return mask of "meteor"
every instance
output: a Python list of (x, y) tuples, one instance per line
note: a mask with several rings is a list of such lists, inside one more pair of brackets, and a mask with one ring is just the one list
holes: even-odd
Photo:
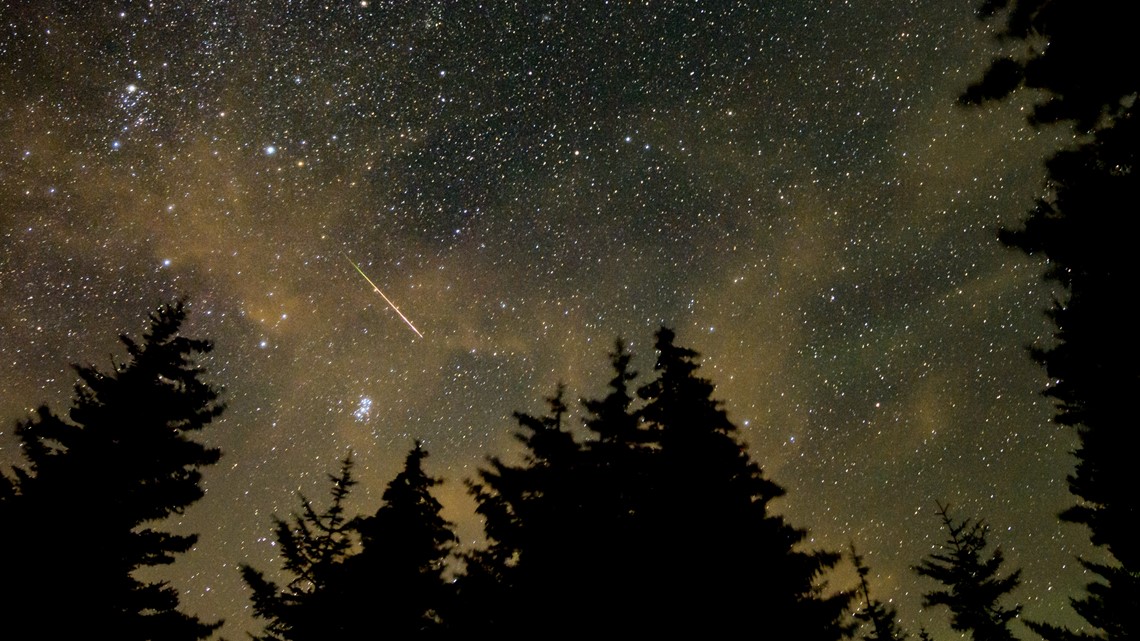
[(424, 336), (403, 313), (398, 308), (379, 288), (345, 252), (344, 254), (345, 257), (361, 276), (373, 287), (374, 291), (380, 295), (383, 299), (399, 316), (421, 339)]

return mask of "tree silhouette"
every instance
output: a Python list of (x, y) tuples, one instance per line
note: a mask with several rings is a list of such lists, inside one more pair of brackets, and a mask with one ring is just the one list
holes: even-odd
[(352, 551), (353, 544), (351, 522), (345, 511), (345, 502), (355, 482), (351, 476), (352, 458), (346, 457), (337, 476), (330, 475), (332, 502), (324, 512), (318, 513), (309, 500), (300, 495), (302, 512), (293, 514), (290, 521), (274, 516), (276, 542), (283, 560), (283, 568), (289, 577), (288, 583), (282, 586), (265, 577), (264, 573), (244, 563), (240, 568), (243, 579), (252, 591), (251, 598), (255, 616), (266, 621), (264, 633), (256, 638), (260, 641), (313, 641), (337, 637), (344, 632), (345, 607), (339, 591), (338, 580), (342, 571), (342, 563)]
[(1140, 223), (1126, 208), (1140, 199), (1140, 175), (1135, 171), (1140, 141), (1135, 112), (1140, 76), (1127, 70), (1137, 57), (1129, 5), (1120, 3), (1087, 4), (1073, 0), (985, 0), (979, 14), (987, 20), (1005, 11), (1001, 39), (1022, 45), (1017, 54), (996, 59), (983, 79), (966, 91), (961, 100), (969, 105), (1006, 97), (1021, 86), (1044, 91), (1029, 120), (1034, 124), (1070, 121), (1080, 135), (1077, 146), (1060, 151), (1047, 162), (1049, 195), (1037, 203), (1021, 230), (1002, 230), (1001, 239), (1007, 244), (1048, 259), (1046, 278), (1061, 285), (1068, 294), (1049, 311), (1057, 329), (1055, 345), (1033, 351), (1051, 378), (1046, 394), (1058, 400), (1057, 422), (1075, 427), (1079, 438), (1076, 471), (1067, 480), (1079, 503), (1061, 514), (1062, 519), (1089, 527), (1091, 541), (1112, 556), (1114, 563), (1084, 563), (1097, 577), (1085, 597), (1072, 601), (1076, 611), (1100, 632), (1094, 637), (1042, 624), (1029, 625), (1048, 639), (1104, 638), (1111, 639), (1140, 638), (1140, 621), (1134, 615), (1140, 605), (1140, 499), (1131, 476), (1137, 442), (1133, 425), (1129, 422), (1131, 393), (1140, 382), (1135, 364), (1140, 357), (1140, 345), (1131, 339), (1131, 317), (1124, 312), (1120, 293), (1133, 286), (1140, 275), (1131, 254)]
[(624, 448), (641, 440), (637, 415), (632, 409), (635, 398), (631, 393), (629, 385), (637, 378), (637, 373), (630, 368), (632, 357), (622, 339), (618, 338), (615, 342), (613, 351), (609, 356), (614, 375), (609, 382), (609, 393), (601, 399), (584, 399), (580, 402), (589, 415), (583, 421), (585, 426), (597, 435), (597, 443), (602, 446), (613, 444)]
[[(1042, 202), (1023, 230), (1004, 234), (1006, 240), (1029, 251), (1040, 251), (1057, 263), (1048, 275), (1070, 291), (1069, 299), (1054, 306), (1051, 315), (1057, 327), (1057, 345), (1034, 352), (1054, 383), (1046, 393), (1058, 400), (1057, 422), (1076, 427), (1079, 440), (1075, 473), (1068, 477), (1069, 489), (1080, 501), (1060, 514), (1062, 520), (1087, 525), (1091, 542), (1105, 550), (1116, 562), (1082, 564), (1097, 577), (1082, 598), (1072, 600), (1075, 610), (1108, 639), (1140, 639), (1140, 621), (1134, 615), (1140, 604), (1140, 499), (1134, 489), (1133, 471), (1137, 442), (1134, 426), (1128, 422), (1131, 394), (1138, 381), (1135, 364), (1140, 352), (1130, 338), (1129, 318), (1119, 307), (1119, 292), (1133, 284), (1137, 275), (1125, 243), (1135, 236), (1118, 229), (1116, 211), (1120, 204), (1140, 196), (1140, 186), (1132, 169), (1140, 142), (1131, 111), (1079, 149), (1059, 153), (1047, 164), (1057, 180), (1053, 202)], [(1058, 640), (1096, 637), (1031, 622), (1030, 627), (1048, 639)]]
[(389, 635), (396, 639), (427, 636), (441, 632), (441, 612), (449, 602), (449, 588), (443, 577), (445, 562), (456, 539), (451, 526), (440, 514), (442, 507), (429, 490), (441, 482), (427, 475), (421, 464), (427, 453), (418, 440), (406, 457), (404, 467), (385, 489), (383, 503), (372, 516), (350, 518), (344, 505), (353, 486), (351, 457), (344, 460), (339, 475), (331, 477), (331, 504), (319, 514), (308, 500), (301, 496), (302, 510), (288, 521), (275, 517), (275, 534), (289, 582), (282, 587), (248, 564), (241, 567), (242, 577), (250, 588), (255, 615), (267, 622), (260, 641), (304, 641), (330, 639), (357, 640)]
[(662, 557), (655, 555), (653, 537), (668, 525), (670, 514), (653, 508), (659, 503), (656, 452), (649, 432), (643, 428), (635, 403), (636, 391), (630, 387), (638, 375), (630, 366), (632, 355), (619, 337), (609, 357), (612, 373), (605, 396), (599, 399), (582, 399), (581, 404), (586, 413), (582, 422), (594, 437), (584, 443), (584, 470), (577, 482), (585, 493), (584, 510), (579, 518), (594, 524), (586, 533), (589, 571), (605, 577), (605, 581), (593, 581), (588, 588), (593, 614), (600, 620), (617, 622), (615, 631), (647, 634), (661, 607), (650, 584), (659, 573)]
[(1015, 641), (1008, 627), (1010, 621), (1018, 617), (1022, 606), (1004, 607), (999, 602), (1020, 584), (1020, 569), (1003, 577), (999, 576), (1004, 559), (1001, 550), (997, 549), (987, 558), (982, 558), (987, 545), (988, 527), (984, 522), (967, 519), (957, 523), (950, 517), (948, 505), (938, 503), (939, 514), (949, 536), (941, 551), (932, 553), (913, 569), (920, 575), (932, 578), (942, 584), (944, 588), (925, 593), (922, 607), (947, 606), (951, 614), (951, 628), (961, 632), (969, 632), (975, 641)]
[(1000, 41), (1017, 43), (1016, 53), (995, 58), (981, 80), (969, 87), (961, 97), (963, 104), (974, 104), (1003, 99), (1022, 87), (1043, 91), (1044, 99), (1030, 112), (1030, 123), (1040, 124), (1070, 121), (1081, 131), (1087, 132), (1105, 125), (1122, 113), (1131, 109), (1140, 82), (1134, 74), (1122, 73), (1118, 65), (1136, 58), (1133, 24), (1126, 6), (1113, 3), (1093, 7), (1078, 0), (981, 0), (977, 16), (986, 21), (1003, 14), (1005, 23), (998, 35)]
[(179, 535), (158, 529), (158, 523), (172, 514), (179, 514), (203, 496), (200, 468), (216, 463), (221, 453), (190, 438), (224, 411), (216, 389), (201, 379), (204, 370), (195, 363), (195, 356), (212, 350), (210, 342), (188, 338), (180, 334), (186, 313), (183, 301), (162, 306), (149, 316), (149, 328), (139, 342), (121, 335), (128, 359), (105, 372), (93, 366), (73, 366), (80, 378), (66, 420), (42, 406), (31, 419), (19, 423), (15, 429), (29, 466), (15, 468), (13, 477), (0, 482), (0, 544), (6, 581), (0, 605), (7, 624), (41, 638), (83, 638), (95, 631), (113, 631), (118, 639), (205, 639), (217, 626), (180, 611), (177, 591), (167, 583), (143, 581), (132, 574), (141, 568), (169, 564), (196, 543), (196, 534)]
[(697, 353), (674, 345), (672, 331), (658, 331), (657, 379), (638, 390), (643, 404), (635, 408), (629, 385), (634, 379), (628, 354), (619, 341), (610, 357), (613, 373), (605, 398), (584, 401), (586, 426), (597, 438), (578, 443), (562, 425), (566, 411), (561, 386), (544, 417), (516, 414), (525, 451), (522, 464), (512, 466), (494, 458), (472, 486), (486, 525), (488, 545), (468, 558), (468, 573), (459, 583), (468, 618), (507, 636), (551, 630), (567, 635), (603, 631), (612, 634), (735, 634), (756, 628), (800, 639), (839, 639), (851, 632), (841, 622), (850, 594), (823, 595), (819, 579), (839, 559), (837, 554), (799, 550), (806, 533), (767, 511), (769, 502), (784, 490), (766, 478), (734, 435), (735, 427), (712, 395), (715, 386), (695, 375)]
[(383, 634), (402, 639), (439, 633), (443, 623), (441, 616), (449, 600), (449, 587), (443, 576), (446, 561), (457, 539), (450, 523), (441, 516), (442, 507), (430, 490), (442, 482), (424, 473), (422, 462), (429, 455), (418, 440), (407, 455), (403, 469), (389, 484), (382, 496), (384, 503), (373, 516), (355, 519), (353, 526), (361, 538), (361, 551), (345, 560), (343, 583), (338, 589), (344, 600), (347, 620), (347, 639), (363, 639)]
[(850, 551), (852, 560), (859, 579), (859, 585), (857, 589), (857, 595), (863, 602), (862, 608), (854, 613), (856, 619), (869, 625), (871, 629), (870, 633), (863, 636), (864, 641), (904, 641), (909, 637), (897, 623), (897, 609), (871, 597), (867, 577), (870, 571), (863, 561), (862, 557), (856, 553), (855, 547), (852, 542)]
[(563, 596), (580, 588), (579, 562), (584, 556), (582, 528), (591, 525), (582, 519), (582, 487), (575, 484), (581, 477), (582, 450), (562, 424), (567, 410), (564, 400), (564, 386), (560, 384), (554, 395), (546, 399), (549, 413), (541, 417), (517, 412), (513, 415), (521, 430), (514, 435), (525, 448), (522, 464), (510, 464), (497, 457), (489, 459), (489, 467), (480, 471), (478, 480), (468, 484), (478, 503), (477, 512), (484, 517), (487, 545), (466, 555), (467, 570), (459, 585), (462, 610), (460, 618), (466, 631), (490, 628), (508, 636), (535, 630), (537, 626), (583, 625), (584, 620), (570, 621)]
[(652, 535), (646, 537), (651, 556), (661, 559), (660, 570), (648, 583), (656, 599), (662, 629), (731, 633), (749, 628), (758, 620), (775, 635), (803, 639), (833, 639), (847, 636), (851, 630), (840, 622), (852, 595), (844, 592), (825, 596), (818, 580), (841, 559), (839, 553), (799, 549), (808, 534), (768, 511), (770, 501), (786, 494), (784, 489), (766, 477), (736, 436), (736, 429), (719, 401), (713, 398), (714, 384), (698, 375), (698, 352), (676, 345), (674, 331), (663, 327), (656, 334), (656, 379), (637, 390), (645, 403), (639, 414), (652, 441), (654, 456), (649, 506)]

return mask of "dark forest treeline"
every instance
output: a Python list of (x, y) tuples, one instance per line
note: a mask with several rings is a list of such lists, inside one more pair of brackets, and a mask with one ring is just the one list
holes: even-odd
[[(827, 573), (840, 561), (839, 553), (804, 548), (806, 533), (770, 510), (770, 502), (785, 493), (750, 456), (708, 380), (700, 376), (698, 353), (676, 344), (673, 331), (663, 327), (656, 334), (654, 376), (640, 385), (621, 340), (615, 343), (606, 395), (581, 401), (588, 438), (575, 440), (567, 424), (565, 390), (557, 388), (544, 415), (515, 414), (524, 456), (515, 465), (493, 457), (468, 485), (485, 523), (486, 544), (462, 551), (431, 490), (440, 482), (422, 469), (427, 452), (416, 442), (373, 515), (349, 515), (344, 504), (353, 486), (351, 458), (331, 477), (330, 497), (323, 508), (302, 497), (299, 513), (273, 521), (287, 582), (279, 585), (249, 564), (240, 569), (266, 640), (364, 639), (383, 633), (400, 638), (494, 633), (512, 638), (547, 629), (567, 635), (593, 633), (728, 635), (761, 627), (778, 638), (833, 640), (853, 637), (861, 627), (866, 639), (903, 641), (893, 608), (871, 597), (866, 565), (851, 551), (861, 583), (853, 592), (826, 588)], [(65, 418), (43, 408), (16, 428), (28, 465), (0, 478), (0, 551), (5, 569), (0, 611), (9, 630), (35, 630), (34, 638), (67, 639), (113, 630), (118, 639), (207, 639), (220, 625), (183, 613), (173, 587), (134, 578), (137, 569), (170, 563), (197, 538), (163, 532), (160, 523), (202, 497), (200, 469), (216, 462), (220, 454), (192, 438), (224, 410), (194, 357), (211, 350), (211, 343), (182, 336), (185, 307), (180, 303), (160, 307), (141, 341), (121, 337), (129, 357), (110, 372), (79, 366), (75, 402)], [(928, 594), (928, 605), (948, 605), (955, 629), (972, 631), (976, 640), (1009, 639), (1008, 623), (1018, 610), (997, 603), (1017, 584), (1017, 573), (999, 578), (1000, 551), (986, 558), (985, 525), (954, 521), (942, 510), (949, 537), (942, 550), (915, 568), (947, 588)], [(453, 576), (444, 576), (449, 560), (460, 568)]]
[(388, 487), (375, 516), (349, 520), (339, 507), (351, 482), (348, 464), (334, 480), (331, 507), (320, 513), (309, 505), (289, 523), (278, 521), (277, 536), (286, 565), (296, 580), (286, 586), (273, 585), (252, 567), (242, 569), (254, 595), (255, 613), (267, 621), (266, 639), (364, 638), (378, 629), (399, 631), (398, 636), (484, 632), (517, 637), (542, 628), (568, 634), (605, 631), (724, 633), (749, 629), (760, 620), (775, 631), (805, 639), (840, 639), (850, 630), (844, 619), (848, 593), (823, 594), (822, 574), (840, 559), (837, 554), (799, 549), (806, 534), (770, 512), (768, 502), (784, 493), (749, 457), (720, 404), (712, 398), (713, 384), (697, 376), (696, 353), (674, 345), (672, 331), (658, 332), (657, 379), (633, 391), (629, 355), (619, 343), (612, 357), (614, 371), (607, 397), (583, 402), (593, 438), (576, 442), (564, 421), (567, 409), (561, 387), (548, 401), (549, 411), (541, 416), (515, 414), (525, 454), (520, 465), (493, 459), (469, 485), (485, 521), (486, 545), (461, 554), (463, 569), (453, 581), (445, 581), (441, 570), (455, 539), (429, 489), (437, 482), (422, 471), (424, 453), (418, 444), (409, 454), (403, 470)]

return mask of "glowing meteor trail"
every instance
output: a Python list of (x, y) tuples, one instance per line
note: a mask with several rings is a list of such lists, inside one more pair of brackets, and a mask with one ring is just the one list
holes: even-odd
[(423, 335), (412, 323), (398, 308), (361, 269), (346, 253), (345, 257), (356, 270), (373, 288), (399, 316), (421, 339)]

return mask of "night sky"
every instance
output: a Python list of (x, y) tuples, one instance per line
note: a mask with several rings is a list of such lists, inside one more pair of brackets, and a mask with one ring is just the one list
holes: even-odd
[[(41, 402), (65, 413), (75, 380), (72, 361), (109, 368), (123, 354), (116, 335), (143, 331), (146, 312), (183, 294), (189, 298), (188, 335), (213, 339), (208, 380), (224, 388), (229, 410), (200, 439), (223, 450), (223, 461), (204, 472), (207, 494), (175, 526), (202, 535), (196, 549), (156, 575), (172, 579), (190, 613), (228, 620), (222, 633), (238, 639), (254, 626), (237, 566), (276, 567), (270, 516), (295, 510), (299, 489), (323, 505), (330, 475), (350, 450), (357, 462), (356, 508), (371, 513), (416, 437), (431, 451), (426, 468), (446, 481), (438, 493), (468, 546), (481, 534), (463, 485), (487, 456), (514, 452), (512, 411), (539, 412), (560, 379), (572, 398), (601, 395), (610, 374), (606, 354), (619, 334), (630, 342), (643, 383), (652, 368), (652, 332), (665, 323), (703, 356), (703, 369), (765, 472), (789, 491), (773, 506), (831, 550), (856, 542), (872, 569), (872, 590), (899, 605), (904, 625), (949, 638), (945, 610), (920, 611), (920, 593), (935, 586), (908, 570), (943, 539), (934, 501), (951, 502), (954, 516), (987, 518), (1010, 567), (1023, 567), (1025, 616), (1076, 625), (1063, 610), (1085, 580), (1073, 557), (1089, 551), (1085, 531), (1054, 518), (1071, 501), (1065, 483), (1075, 435), (1052, 423), (1045, 376), (1024, 348), (1051, 335), (1044, 311), (1057, 293), (1040, 281), (1042, 264), (997, 242), (997, 227), (1016, 224), (1043, 190), (1043, 158), (1068, 139), (1066, 129), (1031, 130), (1023, 121), (1030, 95), (984, 109), (959, 109), (954, 99), (985, 67), (998, 46), (966, 2), (899, 0), (702, 2), (286, 1), (87, 2), (28, 0), (0, 5), (0, 464), (22, 462), (11, 428)], [(420, 339), (349, 262), (355, 262), (424, 335)], [(830, 575), (836, 587), (851, 587), (852, 569)]]

